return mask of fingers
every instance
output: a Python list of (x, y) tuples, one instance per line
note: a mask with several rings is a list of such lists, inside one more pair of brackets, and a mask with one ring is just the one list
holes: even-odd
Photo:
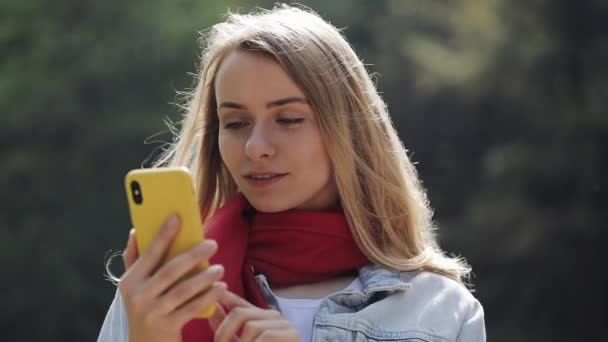
[[(226, 291), (221, 297), (215, 314), (209, 318), (209, 323), (215, 332), (215, 342), (250, 342), (254, 341), (259, 342), (279, 341), (283, 342), (294, 341), (300, 342), (301, 340), (297, 330), (275, 310), (266, 310), (256, 307), (232, 292)], [(228, 314), (221, 307), (232, 308)]]
[[(260, 320), (282, 320), (282, 317), (278, 311), (274, 310), (265, 310), (253, 306), (249, 307), (236, 307), (230, 311), (223, 321), (218, 327), (215, 333), (215, 342), (229, 342), (233, 336), (237, 336), (237, 334), (244, 326), (246, 322)], [(250, 327), (249, 330), (252, 335), (255, 331), (256, 327)]]
[(165, 223), (150, 247), (136, 262), (137, 266), (133, 268), (133, 275), (130, 277), (139, 279), (147, 277), (158, 267), (168, 250), (170, 245), (180, 228), (180, 221), (177, 215), (172, 215)]
[(217, 303), (215, 312), (212, 316), (208, 318), (208, 321), (213, 331), (215, 332), (218, 328), (227, 315), (221, 304)]
[(180, 228), (180, 222), (177, 216), (173, 215), (163, 225), (149, 248), (140, 257), (135, 236), (131, 231), (123, 257), (124, 264), (128, 270), (119, 282), (118, 286), (124, 301), (129, 320), (135, 327), (139, 326), (141, 331), (153, 331), (158, 332), (167, 331), (174, 333), (174, 329), (179, 329), (188, 321), (204, 312), (208, 312), (213, 305), (218, 302), (226, 290), (226, 284), (218, 281), (223, 275), (223, 267), (218, 265), (201, 270), (200, 266), (217, 251), (217, 243), (211, 240), (207, 240), (195, 247), (163, 263), (168, 251)]
[(232, 309), (238, 306), (247, 307), (255, 307), (255, 306), (239, 296), (227, 290), (220, 300), (220, 303), (230, 311)]
[[(213, 265), (205, 270), (193, 276), (178, 283), (173, 287), (169, 289), (167, 293), (163, 295), (159, 304), (167, 314), (170, 312), (181, 306), (199, 293), (204, 292), (223, 276), (224, 270), (221, 265)], [(159, 293), (163, 291), (159, 286), (154, 291), (160, 291)], [(167, 281), (163, 279), (158, 282)]]
[[(208, 290), (200, 294), (196, 297), (192, 299), (180, 308), (176, 309), (174, 317), (181, 322), (186, 322), (216, 303), (218, 300), (227, 289), (226, 283), (220, 282), (215, 282)], [(221, 310), (221, 306), (217, 305), (216, 313)], [(220, 314), (224, 312), (223, 309)]]
[(285, 320), (253, 320), (245, 323), (243, 327), (241, 336), (239, 340), (242, 342), (246, 342), (255, 341), (259, 337), (266, 335), (265, 337), (270, 337), (270, 330), (287, 330), (291, 328), (291, 326), (289, 322)]
[(123, 253), (123, 260), (125, 271), (129, 269), (135, 262), (139, 256), (134, 229), (130, 229), (129, 236), (126, 248)]
[[(217, 243), (212, 240), (207, 240), (187, 252), (172, 259), (155, 272), (146, 286), (146, 291), (149, 296), (155, 297), (168, 290), (171, 286), (204, 261), (209, 259), (217, 250)], [(223, 275), (223, 267), (220, 265), (214, 265), (201, 272), (201, 275), (204, 279), (199, 278), (199, 280), (207, 280), (208, 285)], [(181, 286), (178, 291), (183, 292), (187, 290)]]
[(261, 333), (255, 340), (257, 342), (301, 342), (301, 338), (298, 332), (294, 327), (290, 326), (290, 329), (275, 329), (267, 330)]

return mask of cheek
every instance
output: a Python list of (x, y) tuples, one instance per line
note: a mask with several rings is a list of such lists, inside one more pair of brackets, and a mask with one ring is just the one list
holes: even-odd
[[(331, 164), (327, 155), (325, 154), (320, 154), (317, 161), (316, 162), (318, 166), (317, 168), (320, 175), (320, 179), (321, 177), (323, 182), (324, 183), (328, 182), (331, 177), (332, 169)], [(325, 151), (322, 152), (325, 153)]]
[(292, 154), (298, 161), (299, 166), (303, 172), (302, 173), (306, 179), (320, 181), (327, 178), (331, 172), (331, 164), (328, 156), (323, 146), (320, 142), (315, 142), (315, 144), (306, 144)]
[(234, 167), (236, 167), (239, 156), (239, 145), (235, 140), (220, 134), (218, 138), (218, 145), (221, 158), (228, 169), (232, 174)]

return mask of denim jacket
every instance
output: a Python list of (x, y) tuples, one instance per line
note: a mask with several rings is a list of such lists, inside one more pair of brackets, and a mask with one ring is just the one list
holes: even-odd
[[(359, 269), (359, 277), (363, 285), (363, 291), (348, 289), (334, 293), (322, 301), (314, 317), (312, 340), (321, 342), (338, 341), (364, 341), (471, 342), (486, 341), (483, 307), (463, 285), (452, 279), (434, 273), (421, 271), (401, 272), (393, 272), (378, 266), (367, 266)], [(128, 326), (122, 301), (118, 291), (107, 315), (98, 338), (98, 342), (127, 341)], [(270, 307), (281, 311), (264, 275), (257, 275), (256, 278)]]
[[(450, 341), (465, 342), (486, 341), (483, 307), (463, 285), (447, 277), (433, 273), (417, 271), (407, 272), (393, 272), (378, 266), (367, 266), (359, 269), (359, 277), (363, 285), (363, 291), (352, 289), (343, 290), (331, 295), (322, 301), (314, 317), (312, 337), (312, 341), (389, 341), (446, 342)], [(270, 307), (281, 311), (264, 275), (258, 275), (256, 278)]]

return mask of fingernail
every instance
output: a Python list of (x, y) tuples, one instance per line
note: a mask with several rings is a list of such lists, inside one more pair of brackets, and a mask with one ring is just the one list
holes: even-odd
[(171, 216), (167, 222), (168, 228), (171, 231), (175, 231), (179, 223), (179, 219), (177, 215), (176, 216), (175, 214)]
[(200, 255), (207, 254), (210, 248), (211, 248), (208, 244), (202, 243), (195, 247), (194, 252), (198, 255)]
[(216, 265), (211, 265), (208, 270), (212, 273), (214, 274), (218, 274), (223, 272), (223, 267), (224, 266), (215, 264)]
[(216, 288), (224, 290), (227, 289), (227, 284), (224, 282), (216, 282), (212, 285)]
[(217, 244), (215, 240), (206, 240), (201, 244), (206, 246), (205, 248), (212, 251), (214, 254), (217, 249)]

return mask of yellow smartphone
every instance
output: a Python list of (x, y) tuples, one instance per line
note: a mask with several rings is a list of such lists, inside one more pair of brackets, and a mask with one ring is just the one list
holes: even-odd
[[(163, 264), (172, 258), (183, 253), (202, 242), (204, 238), (204, 234), (199, 211), (198, 200), (192, 176), (188, 169), (184, 167), (166, 167), (162, 168), (136, 169), (129, 171), (125, 178), (125, 188), (127, 195), (131, 219), (135, 232), (139, 254), (143, 254), (151, 245), (164, 223), (170, 215), (176, 214), (180, 217), (181, 228), (170, 247)], [(209, 318), (215, 311), (215, 304), (197, 315), (198, 318)], [(191, 271), (187, 276), (208, 267), (208, 262), (204, 261), (198, 268)]]

